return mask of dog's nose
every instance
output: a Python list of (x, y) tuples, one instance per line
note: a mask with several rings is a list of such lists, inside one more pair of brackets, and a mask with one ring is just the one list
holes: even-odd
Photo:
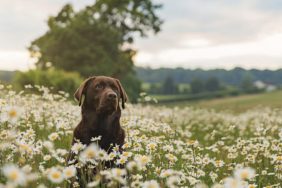
[(117, 94), (113, 92), (112, 92), (108, 94), (108, 98), (109, 100), (113, 100), (117, 98)]

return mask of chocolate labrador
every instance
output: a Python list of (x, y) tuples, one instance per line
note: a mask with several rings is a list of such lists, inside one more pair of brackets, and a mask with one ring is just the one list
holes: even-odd
[[(110, 77), (102, 76), (94, 76), (85, 80), (80, 86), (77, 90), (74, 95), (78, 101), (81, 108), (82, 118), (80, 122), (75, 129), (73, 134), (73, 138), (72, 145), (79, 140), (82, 144), (89, 145), (91, 142), (91, 138), (101, 136), (101, 138), (98, 142), (99, 146), (106, 151), (111, 152), (113, 146), (118, 145), (121, 147), (124, 144), (125, 134), (124, 130), (120, 127), (120, 121), (121, 113), (120, 102), (123, 109), (127, 100), (127, 95), (119, 80)], [(73, 153), (71, 152), (67, 160), (70, 161), (74, 159)]]

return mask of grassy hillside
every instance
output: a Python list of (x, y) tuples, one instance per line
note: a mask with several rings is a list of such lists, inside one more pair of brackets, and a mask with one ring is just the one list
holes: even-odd
[(191, 106), (203, 108), (214, 109), (218, 111), (229, 111), (237, 113), (243, 112), (252, 109), (260, 107), (282, 108), (282, 91), (274, 91), (276, 92), (258, 94), (250, 95), (246, 95), (234, 97), (231, 97), (220, 99), (205, 100), (197, 101), (182, 102), (167, 104), (167, 106), (177, 106), (182, 107), (187, 106)]

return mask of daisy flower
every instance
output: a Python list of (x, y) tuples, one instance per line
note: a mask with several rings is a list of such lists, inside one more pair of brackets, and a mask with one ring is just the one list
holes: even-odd
[(14, 184), (22, 186), (26, 184), (26, 176), (24, 172), (19, 168), (16, 165), (12, 164), (8, 164), (4, 166), (2, 170), (3, 174), (6, 176), (8, 180)]
[(72, 165), (67, 167), (63, 170), (63, 175), (65, 179), (68, 179), (77, 175), (75, 174), (77, 173), (76, 168)]
[(99, 156), (99, 152), (100, 150), (97, 144), (93, 143), (89, 145), (85, 150), (81, 152), (80, 156), (80, 160), (83, 162), (86, 162), (90, 160), (97, 159)]
[(19, 119), (23, 111), (22, 108), (15, 106), (6, 106), (1, 113), (1, 121), (3, 122), (8, 121), (14, 123)]
[(156, 180), (149, 180), (151, 181), (147, 181), (143, 183), (142, 188), (160, 188), (160, 186), (157, 182)]
[(47, 176), (50, 181), (54, 183), (61, 183), (64, 179), (63, 175), (61, 171), (54, 167), (50, 169), (46, 172), (48, 173)]
[(71, 150), (73, 153), (78, 154), (79, 151), (83, 150), (86, 146), (79, 142), (80, 143), (74, 143), (71, 148)]
[(241, 168), (236, 170), (234, 173), (235, 178), (242, 180), (248, 180), (253, 178), (254, 176), (255, 178), (255, 170), (251, 168), (247, 167), (245, 168)]
[(52, 133), (48, 136), (49, 140), (54, 141), (58, 139), (59, 138), (59, 134), (57, 133)]

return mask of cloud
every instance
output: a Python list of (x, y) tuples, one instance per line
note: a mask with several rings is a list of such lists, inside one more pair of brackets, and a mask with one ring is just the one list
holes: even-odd
[[(134, 45), (139, 53), (136, 58), (137, 65), (146, 65), (151, 64), (155, 67), (159, 66), (208, 67), (214, 66), (227, 67), (231, 67), (238, 64), (246, 64), (257, 67), (282, 65), (281, 57), (278, 50), (282, 48), (280, 38), (280, 34), (282, 34), (282, 0), (220, 0), (216, 1), (206, 0), (153, 0), (164, 5), (157, 13), (165, 20), (161, 33), (144, 38), (137, 38)], [(93, 3), (93, 0), (85, 0), (81, 1), (73, 0), (50, 0), (46, 1), (26, 0), (2, 0), (0, 8), (0, 70), (9, 63), (9, 67), (13, 67), (23, 69), (26, 65), (28, 56), (18, 55), (21, 54), (27, 54), (26, 47), (35, 39), (47, 31), (47, 20), (50, 15), (55, 15), (65, 3), (72, 3), (77, 10), (88, 4)], [(256, 64), (252, 62), (260, 62), (260, 64)], [(10, 62), (8, 57), (11, 57)]]
[(47, 21), (49, 16), (54, 15), (61, 9), (64, 4), (69, 3), (74, 4), (75, 8), (79, 9), (83, 7), (93, 1), (88, 0), (80, 1), (71, 0), (73, 1), (65, 0), (50, 0), (46, 1), (26, 0), (25, 1), (19, 0), (5, 0), (0, 2), (0, 26), (1, 24), (0, 33), (0, 50), (24, 50), (30, 43), (30, 42), (46, 32), (47, 30)]
[(162, 61), (162, 65), (167, 66), (171, 66), (175, 67), (179, 66), (186, 67), (194, 67), (198, 64), (198, 67), (214, 67), (218, 66), (223, 67), (233, 67), (239, 65), (248, 68), (252, 66), (263, 68), (268, 66), (273, 68), (281, 66), (282, 60), (282, 56), (281, 52), (282, 46), (282, 34), (277, 34), (270, 36), (266, 36), (255, 41), (247, 42), (213, 45), (215, 46), (205, 46), (197, 48), (191, 48), (187, 47), (179, 48), (172, 48), (161, 51), (153, 54), (149, 52), (142, 52), (136, 55), (136, 59), (137, 65), (142, 66), (149, 66), (158, 67), (161, 65), (157, 63)]
[(0, 51), (0, 70), (11, 70), (9, 71), (18, 70), (27, 70), (31, 68), (33, 68), (34, 64), (30, 59), (29, 57), (29, 53), (26, 51)]
[[(184, 38), (190, 37), (191, 38), (205, 38), (215, 44), (237, 42), (249, 40), (254, 40), (262, 35), (260, 34), (282, 32), (282, 27), (280, 23), (282, 22), (282, 12), (275, 12), (258, 8), (262, 0), (235, 0), (214, 1), (200, 0), (181, 0), (175, 1), (163, 0), (161, 1), (164, 5), (159, 14), (165, 21), (162, 31), (153, 42), (153, 49), (160, 49), (160, 47), (166, 47), (172, 45), (176, 45)], [(144, 43), (138, 41), (137, 47), (141, 48), (146, 45), (145, 49), (150, 48), (145, 41)], [(156, 48), (159, 41), (159, 48)], [(282, 6), (280, 6), (280, 10), (282, 10)], [(264, 2), (268, 2), (270, 1), (262, 1)]]

